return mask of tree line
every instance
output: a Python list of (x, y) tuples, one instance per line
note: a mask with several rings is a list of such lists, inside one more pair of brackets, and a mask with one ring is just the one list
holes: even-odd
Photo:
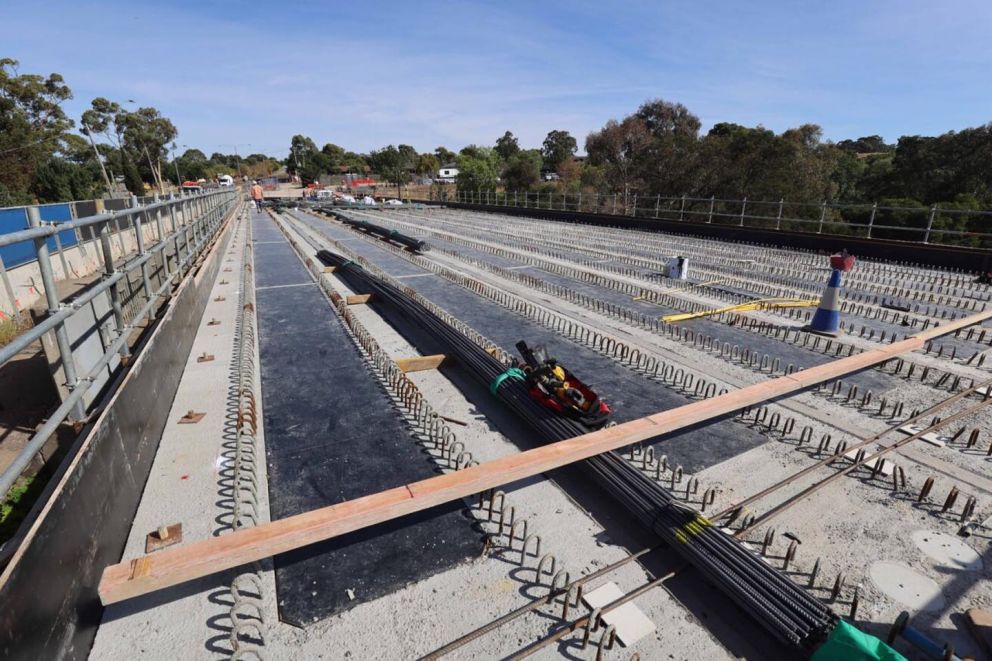
[[(820, 219), (841, 224), (834, 231), (849, 231), (872, 222), (880, 226), (921, 228), (932, 222), (933, 229), (966, 232), (992, 232), (992, 216), (954, 213), (992, 209), (992, 123), (934, 136), (903, 136), (891, 145), (878, 135), (824, 142), (820, 126), (806, 124), (777, 133), (762, 126), (748, 127), (733, 123), (718, 123), (703, 134), (700, 119), (682, 104), (653, 98), (620, 120), (614, 118), (585, 137), (585, 157), (576, 158), (577, 141), (565, 131), (550, 131), (539, 149), (521, 149), (510, 131), (498, 138), (492, 148), (472, 148), (459, 154), (459, 187), (467, 191), (504, 190), (618, 195), (625, 210), (633, 196), (650, 199), (687, 197), (702, 201), (694, 207), (714, 209), (709, 199), (725, 200), (721, 208), (737, 212), (743, 200), (788, 201), (787, 212), (799, 218), (822, 213)], [(874, 232), (879, 238), (917, 238), (895, 229)], [(540, 172), (555, 171), (557, 181), (547, 182)], [(975, 243), (965, 235), (954, 240), (960, 243)], [(823, 203), (852, 206), (827, 208)], [(799, 223), (790, 229), (809, 229)]]
[(153, 190), (165, 190), (167, 181), (178, 186), (185, 180), (209, 179), (221, 174), (237, 174), (239, 170), (247, 176), (263, 176), (279, 168), (278, 161), (261, 153), (244, 156), (215, 153), (208, 157), (199, 149), (188, 149), (176, 156), (178, 129), (154, 107), (127, 108), (124, 104), (101, 97), (94, 99), (76, 122), (65, 113), (61, 105), (74, 96), (61, 74), (42, 75), (19, 73), (17, 60), (3, 57), (0, 61), (0, 207), (95, 198), (124, 190), (139, 196), (146, 194), (146, 181)]
[(585, 137), (585, 157), (576, 157), (579, 142), (565, 130), (550, 130), (540, 147), (524, 148), (511, 131), (507, 131), (490, 146), (471, 144), (456, 153), (442, 146), (430, 153), (419, 153), (409, 145), (390, 146), (360, 155), (329, 144), (319, 150), (310, 138), (295, 135), (287, 165), (307, 180), (315, 180), (323, 173), (374, 172), (391, 183), (401, 186), (417, 175), (430, 177), (443, 165), (454, 163), (459, 170), (457, 185), (464, 190), (545, 191), (675, 197), (787, 201), (794, 204), (848, 203), (924, 209), (936, 204), (942, 209), (978, 210), (992, 208), (992, 124), (934, 136), (903, 136), (893, 145), (876, 135), (832, 142), (823, 140), (821, 127), (809, 123), (777, 133), (762, 126), (749, 127), (733, 123), (718, 123), (703, 133), (700, 119), (682, 104), (654, 98), (626, 117), (611, 120)]
[(687, 195), (697, 197), (779, 199), (801, 202), (826, 201), (848, 203), (893, 202), (893, 206), (938, 204), (942, 207), (992, 208), (992, 124), (933, 137), (905, 136), (890, 145), (877, 135), (836, 142), (823, 142), (821, 127), (808, 123), (778, 134), (761, 126), (749, 127), (731, 123), (718, 123), (703, 135), (700, 120), (681, 104), (656, 99), (644, 103), (632, 114), (619, 121), (613, 120), (587, 137), (588, 167), (596, 169), (589, 182), (602, 178), (609, 189), (621, 192), (631, 190), (648, 195)]
[(570, 172), (578, 142), (566, 131), (550, 131), (540, 149), (521, 149), (516, 137), (509, 130), (497, 140), (494, 147), (470, 144), (455, 152), (442, 145), (431, 152), (420, 153), (408, 144), (391, 145), (362, 154), (348, 151), (330, 142), (319, 149), (311, 138), (301, 135), (292, 137), (289, 153), (284, 163), (289, 173), (299, 176), (304, 184), (319, 181), (322, 175), (374, 174), (399, 187), (418, 178), (435, 180), (442, 166), (453, 166), (459, 170), (457, 181), (459, 187), (476, 190), (494, 187), (501, 183), (523, 190), (537, 184), (541, 179), (542, 172)]
[[(422, 154), (408, 144), (391, 145), (362, 154), (328, 143), (319, 148), (309, 136), (293, 135), (287, 157), (281, 161), (259, 153), (242, 156), (186, 148), (177, 154), (177, 127), (154, 107), (127, 108), (127, 104), (97, 97), (75, 122), (61, 107), (73, 94), (61, 75), (20, 74), (16, 60), (0, 58), (0, 206), (92, 198), (123, 186), (133, 194), (145, 194), (147, 182), (153, 189), (188, 179), (208, 179), (224, 174), (263, 177), (282, 167), (308, 184), (326, 175), (373, 173), (399, 187), (415, 179), (436, 180), (441, 167), (451, 164), (458, 168), (457, 185), (463, 190), (545, 191), (649, 196), (786, 201), (795, 204), (872, 203), (908, 209), (979, 210), (992, 208), (992, 123), (936, 136), (903, 136), (891, 145), (876, 135), (832, 142), (823, 140), (821, 127), (809, 123), (777, 133), (762, 126), (718, 123), (704, 133), (699, 118), (682, 104), (659, 99), (648, 100), (628, 116), (610, 120), (584, 138), (585, 156), (578, 156), (579, 141), (566, 130), (550, 130), (540, 146), (524, 148), (510, 130), (488, 145), (469, 144), (456, 152), (442, 146)], [(984, 217), (941, 219), (942, 225), (964, 230), (986, 230)], [(845, 215), (844, 221), (860, 222), (862, 210)], [(890, 217), (889, 223), (910, 222)]]

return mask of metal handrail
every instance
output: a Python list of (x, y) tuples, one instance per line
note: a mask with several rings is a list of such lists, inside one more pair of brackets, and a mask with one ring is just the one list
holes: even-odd
[[(930, 244), (933, 240), (954, 244), (954, 238), (977, 239), (983, 247), (992, 247), (992, 233), (941, 227), (937, 221), (941, 218), (967, 219), (992, 218), (991, 210), (942, 209), (936, 204), (926, 207), (881, 206), (877, 203), (790, 202), (783, 199), (777, 200), (726, 199), (713, 196), (707, 198), (684, 196), (645, 196), (616, 194), (478, 190), (458, 190), (455, 198), (457, 202), (473, 204), (596, 213), (630, 217), (759, 228), (764, 230), (785, 231), (798, 225), (816, 225), (816, 234), (860, 235), (872, 240), (874, 230), (901, 235), (896, 240), (912, 243)], [(886, 214), (892, 212), (916, 214), (919, 223), (912, 226), (884, 224)], [(837, 219), (852, 211), (864, 213), (866, 222)], [(798, 211), (805, 216), (808, 209), (819, 217), (786, 216), (786, 212), (794, 214)], [(777, 215), (770, 215), (769, 208), (778, 210)], [(753, 213), (760, 208), (764, 213)]]
[[(61, 424), (68, 419), (80, 421), (86, 416), (82, 400), (103, 370), (107, 369), (115, 355), (128, 355), (127, 340), (136, 325), (124, 323), (118, 284), (128, 278), (128, 274), (140, 269), (143, 274), (144, 304), (132, 318), (137, 320), (153, 314), (158, 298), (171, 287), (176, 276), (182, 276), (198, 258), (222, 225), (223, 218), (239, 199), (237, 191), (224, 190), (174, 198), (117, 212), (98, 214), (67, 222), (41, 226), (37, 207), (27, 207), (30, 229), (0, 236), (0, 246), (27, 241), (33, 241), (48, 307), (48, 317), (0, 349), (0, 365), (7, 363), (20, 351), (50, 332), (55, 332), (59, 355), (68, 393), (58, 408), (32, 436), (10, 465), (0, 475), (0, 501)], [(99, 234), (104, 254), (105, 269), (103, 279), (66, 304), (59, 299), (46, 237), (66, 230), (102, 224)], [(103, 292), (109, 292), (115, 320), (115, 336), (94, 366), (81, 378), (77, 376), (75, 362), (65, 325), (65, 321)], [(137, 255), (119, 267), (115, 266), (110, 250), (109, 223), (120, 217), (134, 216), (133, 225), (137, 241)], [(171, 248), (174, 252), (175, 270), (170, 272), (168, 257), (163, 255), (164, 278), (161, 285), (153, 290), (146, 272), (148, 262), (156, 255)], [(157, 242), (147, 247), (143, 244), (142, 215), (146, 218), (153, 217), (157, 232)], [(171, 213), (171, 232), (165, 235), (162, 214), (165, 210)], [(192, 213), (183, 213), (182, 224), (177, 221), (176, 211), (190, 209)]]
[[(178, 202), (202, 199), (220, 195), (229, 195), (230, 191), (212, 191), (196, 195), (163, 200), (146, 205), (141, 205), (117, 211), (111, 211), (68, 221), (56, 222), (48, 221), (43, 225), (0, 235), (0, 247), (6, 246), (38, 238), (52, 236), (61, 232), (73, 230), (127, 217), (132, 215), (146, 213), (161, 208), (167, 208)], [(26, 207), (29, 212), (33, 209), (37, 210), (37, 206)]]

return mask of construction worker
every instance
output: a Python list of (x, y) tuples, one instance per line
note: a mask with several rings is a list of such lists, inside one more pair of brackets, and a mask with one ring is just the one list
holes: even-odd
[(262, 203), (264, 199), (264, 193), (262, 188), (257, 180), (254, 180), (250, 192), (251, 197), (255, 205), (257, 211), (262, 211)]

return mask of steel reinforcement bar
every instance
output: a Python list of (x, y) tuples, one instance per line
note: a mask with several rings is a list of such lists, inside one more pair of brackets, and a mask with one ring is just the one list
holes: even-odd
[[(170, 549), (107, 568), (99, 590), (105, 603), (121, 600), (335, 536), (531, 476), (651, 438), (670, 433), (761, 402), (811, 387), (821, 382), (886, 361), (905, 352), (921, 348), (928, 339), (987, 319), (992, 313), (985, 313), (957, 321), (898, 343), (839, 360), (710, 399), (699, 401), (651, 416), (433, 478), (292, 517), (227, 536)], [(688, 508), (666, 507), (663, 517), (657, 517), (658, 525), (702, 542), (685, 546), (715, 559), (710, 567), (719, 574), (726, 565), (741, 561), (725, 545), (732, 542), (706, 532), (710, 527)], [(650, 510), (652, 498), (663, 498), (655, 485), (640, 485), (630, 493), (631, 500)], [(775, 609), (768, 610), (769, 622), (790, 641), (803, 637)], [(636, 469), (618, 463), (617, 474)], [(619, 482), (614, 487), (627, 489), (627, 482)], [(751, 569), (746, 565), (736, 567), (746, 573)]]
[[(694, 510), (676, 501), (668, 491), (630, 465), (613, 451), (586, 460), (582, 465), (602, 487), (708, 577), (747, 612), (752, 613), (769, 632), (783, 641), (809, 650), (823, 639), (837, 619), (829, 608), (760, 559), (757, 555), (716, 528)], [(322, 250), (317, 256), (327, 264), (338, 268), (338, 273), (354, 290), (373, 294), (379, 301), (389, 304), (442, 343), (451, 356), (509, 407), (547, 443), (579, 436), (587, 430), (576, 422), (551, 413), (531, 398), (519, 372), (507, 366), (425, 309), (399, 288), (372, 275), (347, 258)]]

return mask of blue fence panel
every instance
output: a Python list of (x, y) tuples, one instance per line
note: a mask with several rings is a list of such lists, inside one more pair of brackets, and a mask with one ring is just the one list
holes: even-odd
[[(0, 248), (0, 256), (8, 268), (20, 265), (35, 260), (35, 254), (34, 245), (32, 241), (27, 241)], [(25, 207), (0, 209), (0, 235), (26, 229), (28, 225)], [(56, 222), (64, 222), (72, 220), (71, 205), (67, 204), (56, 204), (40, 206), (40, 216), (43, 221)], [(67, 248), (79, 242), (74, 230), (65, 230), (58, 233), (63, 248)], [(53, 236), (47, 239), (49, 250), (54, 252), (57, 247)]]
[[(8, 268), (22, 264), (35, 259), (35, 254), (33, 242), (22, 242), (0, 248), (0, 256)], [(16, 208), (0, 209), (0, 234), (5, 234), (24, 229), (28, 226), (25, 208)]]
[[(56, 204), (40, 206), (40, 216), (43, 221), (54, 222), (67, 222), (73, 220), (71, 204)], [(75, 230), (64, 230), (58, 233), (61, 244), (64, 249), (77, 244), (78, 240)], [(54, 238), (48, 238), (48, 244), (49, 250), (53, 252), (57, 249)]]

